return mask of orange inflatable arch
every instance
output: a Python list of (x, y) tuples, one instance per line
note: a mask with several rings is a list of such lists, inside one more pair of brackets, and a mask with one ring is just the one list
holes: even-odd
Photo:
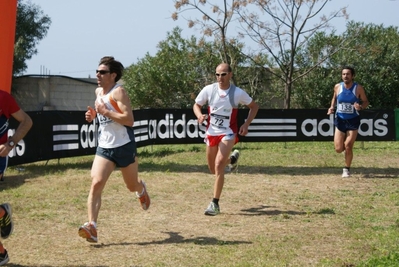
[(7, 91), (5, 92), (11, 93), (12, 74), (13, 64), (14, 47), (16, 24), (17, 4), (17, 0), (1, 0), (0, 3), (0, 90)]

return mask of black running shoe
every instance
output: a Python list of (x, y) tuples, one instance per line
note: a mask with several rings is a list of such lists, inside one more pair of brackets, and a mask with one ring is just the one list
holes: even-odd
[(4, 239), (8, 238), (12, 233), (13, 232), (13, 228), (12, 215), (11, 205), (7, 203), (4, 203), (0, 205), (1, 209), (2, 207), (5, 211), (5, 212), (4, 216), (0, 218), (1, 238)]
[(231, 172), (235, 171), (238, 167), (238, 161), (240, 154), (239, 150), (235, 149), (230, 156), (231, 163), (229, 164), (228, 165), (226, 169), (227, 172)]
[(0, 266), (2, 266), (7, 263), (8, 263), (9, 259), (8, 254), (6, 249), (5, 251), (2, 255), (0, 252)]

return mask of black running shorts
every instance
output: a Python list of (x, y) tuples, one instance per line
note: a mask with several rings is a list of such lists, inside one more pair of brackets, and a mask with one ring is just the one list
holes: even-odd
[(132, 141), (120, 147), (114, 148), (105, 148), (97, 147), (96, 154), (111, 161), (115, 163), (117, 167), (126, 167), (131, 164), (135, 162), (135, 158), (137, 154), (137, 150), (136, 145), (134, 141)]

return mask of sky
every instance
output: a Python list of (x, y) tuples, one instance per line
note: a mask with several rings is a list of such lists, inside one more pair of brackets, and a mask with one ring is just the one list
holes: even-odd
[[(65, 1), (53, 0), (29, 0), (34, 4), (38, 5), (44, 13), (50, 17), (52, 21), (47, 36), (37, 44), (38, 53), (27, 61), (28, 68), (24, 75), (40, 74), (63, 75), (79, 78), (95, 77), (95, 71), (101, 57), (112, 55), (126, 67), (145, 57), (147, 53), (154, 56), (157, 51), (157, 44), (161, 41), (166, 39), (167, 33), (172, 31), (177, 26), (182, 29), (182, 36), (187, 38), (193, 35), (200, 36), (200, 31), (193, 29), (189, 29), (186, 20), (182, 19), (175, 21), (171, 19), (171, 14), (175, 11), (174, 0), (72, 0)], [(347, 7), (350, 20), (387, 26), (399, 26), (399, 17), (397, 13), (399, 6), (399, 0), (332, 0), (327, 3), (323, 13), (327, 14), (342, 7)], [(335, 18), (331, 24), (340, 33), (345, 30), (346, 21), (341, 18)], [(187, 18), (194, 18), (197, 13), (184, 13)]]

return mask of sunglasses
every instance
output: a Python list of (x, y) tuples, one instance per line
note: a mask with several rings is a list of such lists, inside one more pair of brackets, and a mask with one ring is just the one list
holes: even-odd
[(108, 73), (110, 73), (110, 71), (104, 70), (96, 70), (96, 74), (99, 73), (102, 75)]
[(227, 73), (225, 72), (221, 73), (215, 73), (215, 75), (219, 77), (219, 76), (223, 76), (222, 77), (227, 75)]

